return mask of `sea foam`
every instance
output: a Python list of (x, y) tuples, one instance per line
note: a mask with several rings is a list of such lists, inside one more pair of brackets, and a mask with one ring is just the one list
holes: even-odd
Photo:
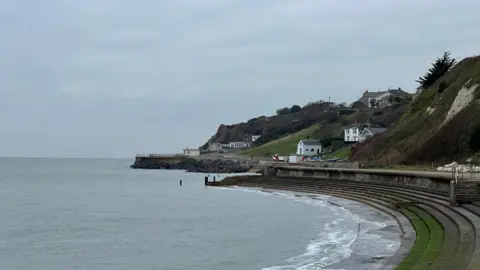
[(328, 267), (338, 263), (350, 257), (353, 251), (352, 246), (359, 237), (374, 241), (380, 250), (369, 250), (377, 253), (386, 250), (385, 256), (390, 256), (400, 245), (400, 241), (392, 241), (375, 234), (367, 234), (371, 231), (388, 227), (387, 223), (367, 220), (355, 214), (338, 204), (329, 202), (330, 196), (305, 194), (283, 191), (253, 188), (235, 187), (234, 189), (246, 192), (250, 192), (265, 196), (279, 196), (299, 202), (322, 207), (328, 207), (333, 214), (331, 221), (325, 224), (316, 238), (310, 241), (302, 254), (288, 258), (283, 265), (277, 265), (261, 269), (264, 270), (315, 270), (319, 269), (328, 270), (336, 270)]

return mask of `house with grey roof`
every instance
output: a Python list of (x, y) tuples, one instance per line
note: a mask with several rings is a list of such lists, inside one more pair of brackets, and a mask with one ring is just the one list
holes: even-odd
[(320, 155), (322, 152), (322, 147), (321, 143), (317, 140), (300, 140), (297, 146), (297, 155), (310, 156)]
[(388, 89), (387, 91), (369, 92), (367, 89), (359, 100), (359, 101), (370, 108), (376, 108), (376, 107), (380, 108), (392, 105), (394, 103), (393, 100), (397, 98), (402, 99), (406, 99), (412, 95), (404, 91), (400, 89)]
[(359, 141), (361, 142), (366, 140), (380, 133), (382, 133), (386, 131), (388, 129), (384, 128), (381, 128), (365, 127), (362, 131), (360, 135)]

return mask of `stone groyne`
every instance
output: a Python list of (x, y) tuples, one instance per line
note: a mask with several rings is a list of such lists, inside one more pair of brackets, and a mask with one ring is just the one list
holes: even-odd
[[(446, 269), (467, 270), (480, 269), (480, 245), (478, 233), (480, 233), (480, 204), (475, 201), (475, 197), (470, 196), (468, 200), (455, 201), (452, 207), (451, 180), (446, 174), (430, 174), (423, 172), (406, 172), (369, 170), (331, 169), (314, 169), (312, 173), (309, 169), (296, 168), (268, 167), (263, 176), (239, 176), (226, 178), (222, 181), (214, 183), (206, 183), (213, 186), (238, 186), (284, 190), (306, 193), (323, 194), (354, 200), (371, 206), (390, 214), (398, 221), (403, 233), (403, 244), (385, 268), (390, 269)], [(468, 186), (474, 189), (478, 186), (469, 181)], [(460, 181), (455, 184), (459, 189), (464, 184)], [(411, 230), (406, 223), (410, 223), (415, 230)]]

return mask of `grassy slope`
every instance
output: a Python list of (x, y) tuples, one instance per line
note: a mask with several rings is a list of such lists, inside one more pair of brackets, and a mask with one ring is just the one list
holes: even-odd
[(311, 137), (320, 130), (321, 126), (322, 125), (316, 124), (311, 126), (296, 133), (288, 135), (276, 140), (254, 148), (249, 149), (243, 152), (244, 155), (257, 156), (270, 156), (275, 154), (284, 155), (289, 155), (296, 152), (298, 141), (304, 139)]
[(351, 152), (351, 146), (345, 146), (331, 153), (325, 154), (324, 157), (326, 159), (338, 158), (341, 159), (347, 158), (350, 156)]
[[(480, 57), (471, 57), (463, 60), (459, 63), (433, 86), (425, 91), (413, 101), (402, 117), (386, 132), (375, 137), (367, 143), (358, 147), (351, 159), (376, 163), (395, 163), (418, 164), (436, 162), (440, 164), (474, 154), (474, 150), (470, 149), (468, 143), (475, 129), (480, 126), (480, 106), (478, 100), (480, 96), (480, 87), (476, 92), (477, 101), (473, 102), (446, 125), (440, 127), (459, 91), (467, 82), (471, 85), (480, 83)], [(440, 82), (446, 82), (448, 86), (443, 92), (439, 91)], [(433, 113), (426, 112), (428, 107), (436, 109)]]

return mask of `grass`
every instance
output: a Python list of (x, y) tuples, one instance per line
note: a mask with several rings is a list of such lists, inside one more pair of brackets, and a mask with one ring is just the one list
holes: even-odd
[(270, 156), (276, 154), (281, 155), (289, 155), (295, 153), (297, 149), (298, 142), (303, 139), (311, 137), (320, 129), (321, 125), (316, 124), (301, 130), (293, 134), (288, 135), (281, 138), (257, 147), (246, 150), (242, 152), (243, 155), (256, 156)]
[(420, 270), (429, 269), (431, 262), (435, 260), (443, 243), (444, 235), (443, 229), (436, 219), (424, 211), (416, 207), (407, 207), (400, 210), (411, 222), (416, 232), (416, 239), (414, 244), (406, 258), (395, 269), (400, 270), (415, 269)]
[(364, 168), (377, 169), (392, 170), (413, 171), (432, 171), (432, 172), (436, 171), (436, 167), (431, 164), (425, 165), (410, 165), (390, 164), (381, 164), (383, 165), (378, 165), (363, 167)]
[(335, 151), (324, 155), (324, 159), (330, 159), (337, 158), (342, 159), (347, 158), (350, 156), (351, 152), (351, 146), (345, 146)]

